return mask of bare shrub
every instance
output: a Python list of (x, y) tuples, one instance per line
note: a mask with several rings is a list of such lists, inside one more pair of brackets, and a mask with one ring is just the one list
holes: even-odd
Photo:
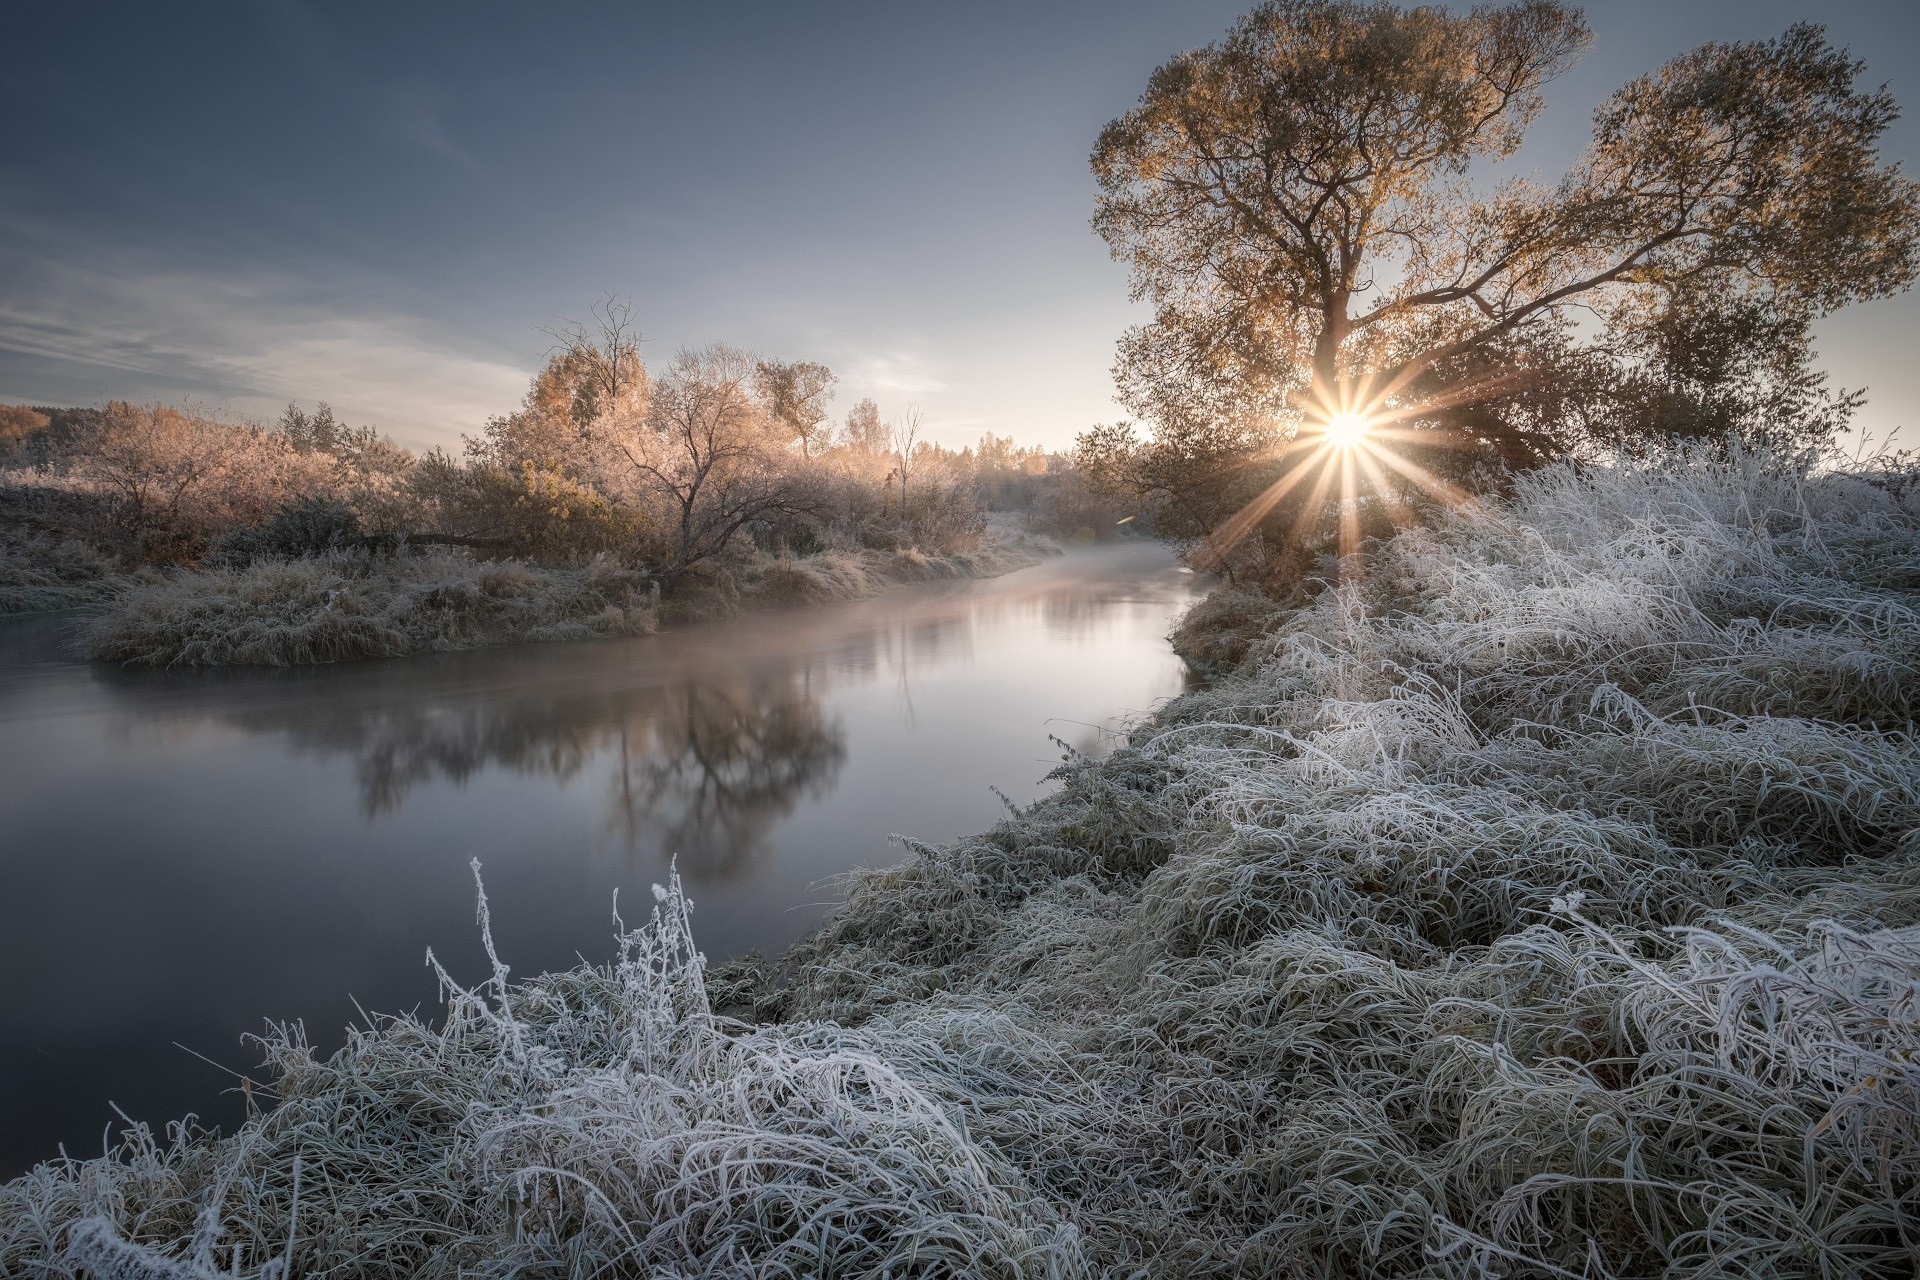
[(750, 523), (799, 506), (804, 499), (787, 478), (782, 456), (786, 427), (756, 399), (751, 388), (758, 362), (745, 352), (719, 344), (681, 352), (655, 386), (645, 420), (601, 419), (593, 429), (598, 438), (611, 443), (628, 463), (633, 479), (663, 513), (659, 523), (667, 556), (660, 572), (669, 583), (676, 582), (697, 564), (721, 557)]

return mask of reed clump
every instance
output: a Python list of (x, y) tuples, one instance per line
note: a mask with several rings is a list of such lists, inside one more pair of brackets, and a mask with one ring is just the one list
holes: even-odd
[(1645, 465), (1535, 473), (1510, 498), (1401, 535), (1311, 602), (1254, 624), (1244, 601), (1217, 613), (1253, 640), (1229, 676), (1166, 707), (1106, 761), (1068, 757), (1058, 792), (983, 833), (852, 878), (845, 909), (782, 960), (703, 970), (676, 889), (611, 966), (450, 993), (444, 1026), (382, 1020), (321, 1062), (287, 1029), (264, 1038), (283, 1101), (229, 1137), (133, 1130), (106, 1156), (50, 1162), (0, 1191), (0, 1271), (56, 1276), (351, 1275), (1911, 1276), (1920, 1253), (1920, 763), (1913, 718), (1920, 603), (1920, 502), (1911, 472), (1821, 474), (1769, 458), (1684, 451)]

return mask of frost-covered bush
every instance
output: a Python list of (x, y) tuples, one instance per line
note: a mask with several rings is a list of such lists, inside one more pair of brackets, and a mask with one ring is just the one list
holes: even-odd
[(244, 568), (256, 559), (291, 559), (364, 548), (368, 542), (356, 513), (344, 501), (311, 495), (282, 504), (257, 525), (243, 526), (228, 531), (215, 542), (211, 559), (217, 565), (232, 568)]
[(257, 523), (283, 501), (335, 487), (331, 458), (301, 453), (279, 437), (250, 423), (186, 408), (112, 401), (92, 428), (76, 434), (57, 458), (59, 470), (111, 502), (111, 528), (95, 531), (131, 563), (185, 564), (196, 560), (215, 537), (236, 526)]
[(585, 969), (451, 999), (445, 1032), (390, 1021), (318, 1064), (284, 1036), (270, 1042), (285, 1101), (230, 1139), (183, 1134), (167, 1149), (138, 1132), (105, 1159), (47, 1164), (0, 1194), (0, 1271), (134, 1275), (335, 1271), (492, 1274), (1605, 1277), (1911, 1277), (1920, 1249), (1920, 770), (1912, 708), (1920, 577), (1920, 490), (1898, 476), (1812, 475), (1760, 459), (1681, 455), (1638, 467), (1536, 474), (1511, 499), (1402, 536), (1310, 607), (1269, 618), (1232, 676), (1170, 705), (1107, 760), (1068, 759), (1059, 792), (984, 833), (853, 878), (844, 910), (778, 963), (743, 962), (691, 982)]

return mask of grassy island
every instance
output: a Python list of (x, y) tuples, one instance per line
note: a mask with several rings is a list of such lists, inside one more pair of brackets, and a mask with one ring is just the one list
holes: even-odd
[(611, 637), (651, 633), (664, 618), (710, 616), (743, 607), (853, 600), (901, 583), (994, 575), (1037, 562), (1058, 549), (1041, 539), (1012, 533), (983, 537), (969, 550), (929, 555), (911, 547), (896, 552), (830, 551), (803, 558), (756, 557), (663, 601), (655, 578), (602, 556), (575, 567), (481, 560), (459, 555), (374, 556), (334, 552), (295, 560), (255, 562), (242, 569), (179, 572), (160, 582), (128, 584), (111, 597), (111, 606), (80, 627), (81, 644), (90, 658), (131, 666), (291, 665), (407, 655), (518, 642)]

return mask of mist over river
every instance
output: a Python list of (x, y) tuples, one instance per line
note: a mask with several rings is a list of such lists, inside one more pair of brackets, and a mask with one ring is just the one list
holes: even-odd
[(988, 826), (1004, 811), (992, 786), (1021, 803), (1042, 794), (1061, 753), (1050, 734), (1097, 754), (1123, 724), (1183, 689), (1183, 673), (1164, 636), (1199, 585), (1156, 543), (1088, 548), (994, 580), (918, 585), (855, 604), (748, 616), (635, 640), (567, 643), (298, 670), (136, 673), (76, 662), (64, 648), (70, 616), (0, 622), (0, 1098), (0, 1175), (56, 1153), (97, 1154), (114, 1105), (157, 1126), (190, 1110), (230, 1131), (243, 1112), (230, 1074), (258, 1063), (239, 1038), (268, 1020), (303, 1020), (314, 1043), (330, 1050), (357, 1012), (436, 1007), (427, 946), (464, 982), (484, 978), (468, 859), (482, 861), (500, 954), (522, 976), (611, 955), (614, 890), (631, 922), (651, 907), (649, 888), (676, 861), (695, 905), (695, 935), (710, 961), (781, 948), (818, 925), (839, 898), (842, 873), (904, 858), (892, 832), (936, 842)]

